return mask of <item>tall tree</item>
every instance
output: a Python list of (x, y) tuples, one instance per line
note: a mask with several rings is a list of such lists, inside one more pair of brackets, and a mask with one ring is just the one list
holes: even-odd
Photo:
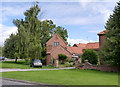
[(2, 47), (0, 45), (0, 56), (2, 56)]
[(11, 34), (9, 38), (7, 39), (6, 40), (4, 45), (3, 52), (4, 56), (10, 58), (15, 58), (15, 54), (14, 56), (15, 52), (19, 51), (16, 49), (16, 45), (15, 45), (17, 42), (17, 38), (15, 34)]
[(23, 58), (27, 58), (29, 57), (35, 59), (40, 59), (41, 57), (41, 51), (42, 47), (41, 46), (41, 42), (40, 38), (41, 36), (40, 21), (38, 19), (38, 15), (40, 11), (40, 7), (39, 9), (38, 5), (34, 5), (34, 6), (29, 9), (31, 10), (28, 10), (24, 13), (25, 17), (25, 18), (24, 22), (22, 18), (20, 22), (20, 20), (15, 20), (13, 21), (16, 26), (18, 26), (18, 34), (20, 38), (19, 39), (21, 49), (20, 47), (20, 53), (24, 54), (22, 56)]
[[(4, 50), (5, 48), (4, 52), (6, 57), (15, 58), (16, 58), (16, 62), (18, 58), (23, 58), (25, 59), (29, 57), (29, 58), (36, 59), (41, 59), (45, 58), (46, 54), (46, 42), (52, 37), (53, 33), (53, 29), (55, 29), (54, 33), (55, 32), (58, 32), (63, 39), (67, 40), (68, 35), (67, 34), (67, 30), (59, 26), (57, 28), (56, 26), (53, 22), (52, 20), (45, 20), (43, 21), (39, 20), (39, 15), (41, 15), (41, 10), (38, 6), (38, 4), (36, 4), (28, 10), (26, 10), (25, 14), (24, 12), (25, 18), (25, 19), (18, 20), (20, 19), (13, 20), (13, 22), (18, 29), (18, 31), (15, 35), (11, 35), (11, 37), (10, 37), (6, 40)], [(14, 36), (16, 39), (11, 38)], [(15, 44), (14, 42), (13, 44), (14, 41), (11, 40), (15, 40)], [(9, 51), (12, 49), (14, 51)], [(14, 45), (14, 49), (13, 47)], [(7, 54), (8, 53), (10, 54)]]
[(68, 34), (67, 30), (60, 26), (57, 26), (55, 30), (55, 32), (56, 32), (66, 41), (67, 41), (68, 35)]
[(120, 53), (120, 39), (119, 41), (120, 35), (120, 1), (119, 3), (118, 1), (117, 6), (115, 6), (112, 16), (111, 14), (110, 17), (107, 22), (105, 28), (106, 28), (108, 32), (106, 34), (106, 38), (107, 36), (105, 43), (105, 44), (100, 53), (101, 58), (108, 63), (113, 64), (111, 65), (116, 65), (116, 67), (119, 63), (120, 55), (119, 57)]

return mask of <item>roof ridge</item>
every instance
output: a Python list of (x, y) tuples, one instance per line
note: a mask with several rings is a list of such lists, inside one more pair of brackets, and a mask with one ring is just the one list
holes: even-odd
[(98, 43), (100, 42), (89, 42), (91, 43), (86, 43), (89, 44)]
[(70, 53), (71, 54), (73, 53), (70, 52), (61, 45), (60, 46)]
[(63, 41), (66, 45), (67, 45), (67, 44), (63, 38), (59, 35), (60, 34), (56, 32), (55, 34), (59, 34), (58, 35)]
[(73, 52), (74, 53), (75, 53), (73, 49), (70, 47)]

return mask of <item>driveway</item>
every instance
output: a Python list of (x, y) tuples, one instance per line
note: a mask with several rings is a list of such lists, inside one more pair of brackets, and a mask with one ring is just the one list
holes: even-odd
[(4, 69), (0, 68), (0, 72), (4, 72), (17, 71), (33, 71), (46, 70), (55, 70), (68, 69), (75, 69), (75, 67), (69, 67), (65, 68), (59, 68), (47, 69), (12, 69), (2, 68)]

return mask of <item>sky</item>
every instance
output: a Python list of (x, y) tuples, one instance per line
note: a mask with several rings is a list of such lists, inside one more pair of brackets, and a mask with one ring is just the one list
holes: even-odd
[[(68, 30), (68, 35), (68, 40), (67, 38), (68, 43), (72, 45), (76, 43), (83, 43), (94, 42), (98, 42), (99, 40), (99, 36), (98, 38), (97, 33), (101, 32), (101, 31), (105, 30), (105, 24), (109, 17), (113, 12), (115, 6), (118, 5), (115, 3), (119, 1), (117, 0), (73, 0), (75, 1), (71, 0), (52, 0), (54, 1), (48, 0), (38, 0), (39, 4), (39, 6), (41, 9), (42, 16), (38, 18), (41, 20), (49, 19), (53, 21), (57, 26), (61, 26)], [(10, 34), (18, 32), (17, 31), (17, 27), (12, 23), (13, 19), (23, 19), (25, 18), (24, 13), (27, 9), (28, 11), (30, 7), (34, 5), (34, 2), (31, 0), (27, 1), (21, 0), (22, 1), (13, 0), (15, 1), (9, 0), (3, 0), (5, 1), (0, 1), (0, 46), (4, 46), (4, 40), (10, 36)]]

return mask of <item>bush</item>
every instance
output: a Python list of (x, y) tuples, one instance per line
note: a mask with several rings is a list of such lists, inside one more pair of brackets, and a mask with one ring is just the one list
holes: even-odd
[(63, 54), (58, 54), (58, 57), (61, 62), (62, 60), (63, 65), (64, 63), (64, 62), (67, 58), (67, 56)]
[(98, 60), (98, 56), (96, 52), (92, 49), (88, 49), (84, 50), (84, 51), (82, 55), (82, 62), (84, 62), (84, 60), (88, 60), (89, 62), (93, 64), (97, 64)]
[(71, 63), (67, 62), (66, 62), (64, 66), (67, 67), (73, 67), (74, 66), (72, 62)]
[(25, 63), (27, 66), (30, 62), (30, 58), (25, 58)]
[(46, 65), (46, 57), (45, 57), (41, 59), (43, 65)]

